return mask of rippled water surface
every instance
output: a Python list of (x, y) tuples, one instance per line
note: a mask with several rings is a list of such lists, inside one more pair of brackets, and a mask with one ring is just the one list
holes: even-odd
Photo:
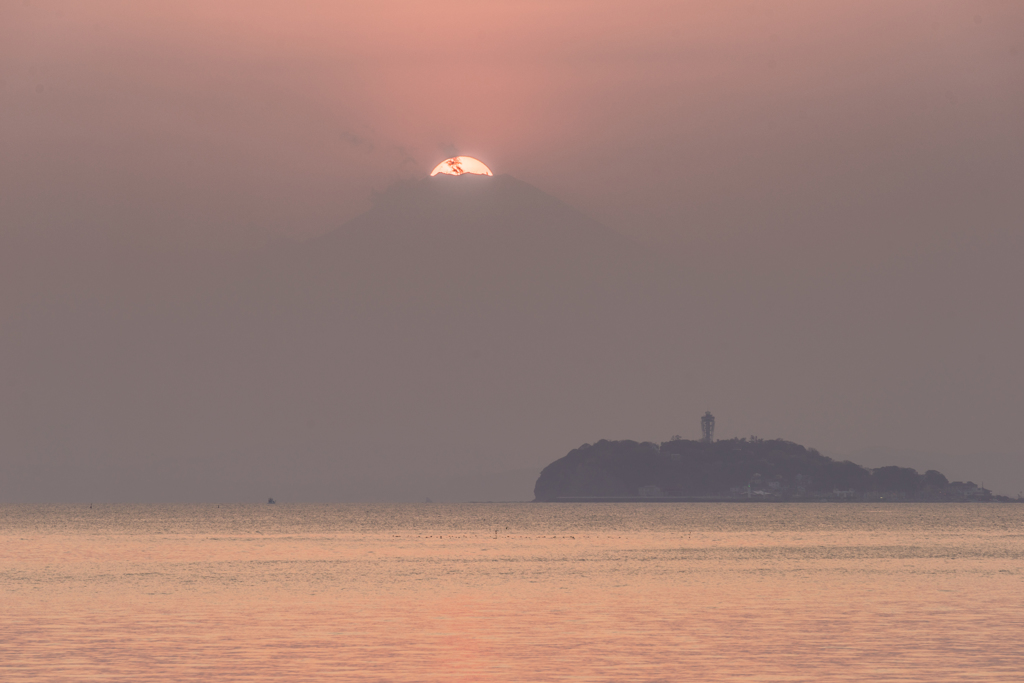
[(0, 506), (0, 681), (323, 681), (1023, 681), (1024, 666), (1024, 505), (860, 504), (477, 504), (404, 506)]

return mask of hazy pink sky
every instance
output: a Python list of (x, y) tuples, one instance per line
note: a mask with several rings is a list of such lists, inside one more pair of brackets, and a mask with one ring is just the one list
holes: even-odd
[(964, 200), (1007, 196), (1020, 184), (1024, 97), (1024, 8), (1006, 2), (779, 2), (430, 2), (318, 3), (218, 2), (36, 2), (6, 4), (0, 10), (4, 185), (19, 190), (12, 210), (57, 230), (89, 218), (139, 233), (136, 218), (147, 220), (146, 231), (200, 240), (319, 233), (367, 208), (369, 193), (396, 178), (422, 175), (453, 150), (478, 156), (491, 166), (552, 192), (623, 232), (672, 241), (751, 239), (831, 239), (846, 243), (851, 230), (909, 245), (926, 236), (948, 240), (948, 211), (965, 212)]
[[(418, 178), (454, 152), (478, 157), (494, 171), (527, 181), (618, 231), (675, 256), (724, 321), (749, 320), (750, 355), (722, 362), (721, 373), (792, 366), (793, 383), (762, 410), (754, 404), (731, 407), (737, 433), (787, 436), (836, 455), (881, 447), (1006, 463), (1021, 459), (1017, 425), (1024, 406), (1024, 325), (1018, 311), (1024, 287), (1024, 6), (1014, 2), (289, 2), (219, 1), (159, 3), (30, 1), (0, 3), (0, 321), (9, 328), (22, 316), (58, 310), (40, 292), (80, 289), (76, 271), (118, 291), (159, 270), (173, 252), (237, 249), (323, 234), (370, 208), (374, 195), (397, 181)], [(617, 434), (566, 436), (552, 450), (603, 437), (666, 438), (641, 431), (671, 427), (624, 417)], [(139, 250), (151, 260), (119, 281), (102, 266)], [(839, 407), (826, 418), (814, 412), (815, 394), (828, 386)], [(24, 363), (8, 347), (0, 356), (12, 377)], [(708, 395), (686, 398), (702, 413)], [(740, 398), (722, 388), (718, 405)]]

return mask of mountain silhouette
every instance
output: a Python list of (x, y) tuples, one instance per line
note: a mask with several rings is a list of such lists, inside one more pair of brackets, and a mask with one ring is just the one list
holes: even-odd
[[(17, 476), (31, 476), (57, 499), (164, 500), (265, 500), (267, 490), (282, 500), (437, 500), (453, 496), (451, 481), (492, 481), (500, 472), (540, 466), (599, 423), (619, 400), (634, 402), (650, 388), (645, 378), (669, 371), (673, 335), (655, 329), (679, 294), (674, 271), (648, 251), (529, 184), (508, 176), (438, 176), (396, 186), (377, 197), (371, 210), (317, 239), (219, 259), (165, 262), (148, 270), (136, 260), (69, 289), (51, 304), (41, 306), (16, 342), (23, 361), (11, 386), (32, 384), (50, 399), (18, 404), (14, 428), (0, 436), (9, 450), (27, 454)], [(466, 490), (465, 499), (508, 498), (503, 491)], [(516, 474), (528, 499), (530, 478)]]
[[(412, 299), (421, 304), (482, 302), (493, 306), (510, 299), (543, 306), (555, 300), (578, 305), (602, 293), (622, 297), (622, 287), (651, 280), (650, 255), (632, 242), (540, 190), (507, 175), (492, 177), (466, 174), (461, 176), (441, 175), (394, 187), (379, 197), (374, 208), (327, 235), (309, 241), (296, 252), (287, 268), (301, 276), (303, 297), (310, 295), (308, 287), (322, 286), (329, 297), (381, 301), (387, 305)], [(423, 299), (429, 292), (433, 302)]]

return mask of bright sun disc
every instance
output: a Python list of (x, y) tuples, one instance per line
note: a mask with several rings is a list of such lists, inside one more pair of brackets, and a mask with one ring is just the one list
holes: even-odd
[(448, 159), (442, 162), (435, 167), (429, 175), (434, 176), (440, 174), (454, 175), (473, 174), (492, 176), (493, 174), (489, 168), (480, 161), (472, 157), (466, 156), (457, 156)]

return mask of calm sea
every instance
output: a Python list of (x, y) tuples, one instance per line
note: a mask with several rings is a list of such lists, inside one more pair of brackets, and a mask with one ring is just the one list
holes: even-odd
[(248, 506), (0, 506), (0, 681), (842, 681), (1024, 681), (1024, 505), (973, 504), (502, 504), (363, 506), (276, 505)]

